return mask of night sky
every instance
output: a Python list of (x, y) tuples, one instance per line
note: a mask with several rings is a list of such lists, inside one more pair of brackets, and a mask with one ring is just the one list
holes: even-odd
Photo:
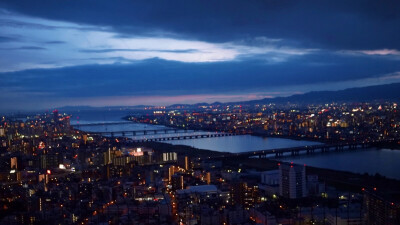
[(267, 0), (183, 1), (79, 0), (38, 1), (26, 0), (1, 0), (0, 8), (0, 111), (43, 109), (72, 105), (107, 106), (148, 104), (155, 105), (167, 105), (175, 103), (220, 102), (249, 100), (302, 93), (315, 90), (333, 90), (387, 83), (400, 82), (400, 0), (376, 1), (363, 0), (307, 1)]

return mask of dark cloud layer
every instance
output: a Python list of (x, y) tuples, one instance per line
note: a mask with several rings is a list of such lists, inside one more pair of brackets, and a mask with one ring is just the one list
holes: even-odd
[(139, 1), (123, 0), (117, 1), (101, 0), (81, 1), (77, 0), (65, 1), (42, 0), (33, 2), (29, 0), (3, 0), (0, 6), (12, 10), (25, 14), (44, 18), (105, 26), (109, 26), (118, 31), (129, 35), (167, 33), (177, 34), (184, 38), (197, 39), (216, 42), (222, 42), (251, 39), (260, 36), (283, 39), (294, 42), (303, 47), (314, 48), (343, 49), (378, 49), (385, 48), (400, 49), (400, 1), (394, 0), (383, 1), (365, 0), (339, 0), (333, 1), (319, 0), (297, 1), (278, 0), (250, 1), (229, 0), (215, 1), (189, 1), (185, 0), (167, 1)]
[[(1, 0), (0, 5), (0, 55), (3, 60), (3, 71), (17, 71), (0, 73), (0, 108), (6, 108), (11, 101), (17, 108), (25, 107), (24, 102), (35, 104), (49, 100), (56, 102), (69, 98), (73, 100), (119, 96), (163, 96), (229, 94), (245, 95), (251, 93), (265, 93), (272, 89), (313, 85), (322, 89), (327, 85), (364, 80), (372, 86), (373, 79), (384, 78), (391, 74), (399, 81), (400, 74), (400, 1), (344, 0), (329, 1), (323, 0), (292, 1), (284, 0), (263, 0), (241, 1), (237, 0), (203, 1), (174, 0), (170, 1), (124, 0), (71, 0), (65, 1), (43, 0)], [(157, 57), (178, 60), (170, 61), (150, 57)], [(25, 70), (25, 68), (48, 68)], [(35, 17), (48, 20), (31, 19)]]
[(232, 92), (269, 91), (270, 88), (282, 87), (290, 85), (303, 85), (356, 80), (374, 77), (400, 71), (400, 65), (397, 61), (378, 59), (374, 57), (360, 57), (355, 60), (348, 56), (323, 53), (313, 54), (306, 57), (299, 57), (284, 64), (269, 64), (263, 59), (251, 59), (247, 61), (242, 61), (211, 63), (185, 63), (155, 59), (146, 60), (131, 64), (93, 65), (70, 67), (55, 69), (40, 69), (0, 74), (0, 89), (21, 89), (28, 92), (47, 93), (53, 96), (66, 97), (136, 96), (196, 94), (208, 93), (217, 94)]
[(100, 53), (119, 52), (155, 52), (174, 53), (192, 53), (197, 52), (199, 51), (195, 49), (191, 49), (173, 50), (155, 49), (82, 49), (81, 52), (90, 53)]
[(49, 41), (45, 42), (45, 44), (64, 44), (67, 42), (61, 41)]
[(8, 51), (13, 50), (43, 50), (47, 49), (42, 47), (36, 46), (22, 46), (20, 47), (4, 48), (0, 48), (0, 50), (4, 50)]
[(11, 42), (16, 41), (19, 39), (17, 38), (10, 37), (4, 36), (0, 36), (0, 43), (3, 42)]

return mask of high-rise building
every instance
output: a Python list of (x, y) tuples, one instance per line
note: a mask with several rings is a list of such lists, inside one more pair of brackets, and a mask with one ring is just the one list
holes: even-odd
[(301, 166), (293, 164), (294, 163), (286, 164), (283, 163), (279, 165), (280, 185), (279, 190), (279, 194), (284, 197), (293, 199), (298, 198), (307, 197), (306, 184), (306, 177), (305, 166)]
[(240, 205), (244, 207), (246, 209), (248, 209), (254, 206), (259, 200), (258, 190), (258, 186), (250, 185), (249, 185), (245, 182), (238, 181), (231, 184), (230, 187), (231, 204), (234, 205)]
[(377, 225), (381, 224), (390, 225), (400, 224), (400, 204), (393, 202), (389, 201), (387, 197), (384, 197), (382, 193), (380, 193), (375, 189), (368, 189), (364, 190), (364, 206), (363, 206), (365, 214), (365, 224), (370, 225)]
[(104, 154), (104, 165), (111, 164), (112, 162), (112, 158), (111, 149), (109, 148), (106, 152), (102, 153)]
[(179, 190), (184, 189), (184, 177), (180, 174), (174, 174), (171, 178), (171, 182), (172, 190)]
[(175, 152), (166, 152), (168, 153), (163, 153), (163, 162), (172, 161), (177, 161), (177, 153)]
[(268, 171), (265, 171), (261, 173), (261, 183), (259, 184), (259, 188), (265, 192), (266, 194), (271, 195), (279, 194), (280, 177), (279, 170), (272, 170)]
[(53, 168), (57, 168), (62, 161), (60, 159), (60, 155), (56, 154), (42, 154), (39, 159), (40, 164), (40, 168), (43, 169)]
[(185, 156), (185, 167), (184, 165), (185, 171), (188, 171), (190, 167), (189, 157), (187, 156)]
[(12, 169), (18, 169), (18, 161), (17, 157), (12, 157), (11, 160), (11, 166), (10, 164), (11, 168)]
[(208, 172), (206, 174), (206, 180), (207, 184), (210, 184), (211, 182), (211, 174), (212, 173)]
[(170, 166), (168, 170), (168, 177), (169, 179), (167, 180), (171, 181), (173, 174), (174, 176), (175, 170), (175, 166)]
[(54, 110), (53, 111), (53, 118), (55, 123), (57, 123), (59, 118), (58, 110), (56, 109)]
[(262, 184), (271, 185), (271, 186), (274, 185), (278, 186), (279, 184), (279, 170), (271, 170), (269, 171), (265, 171), (261, 173), (261, 182)]
[(88, 136), (87, 134), (83, 134), (82, 137), (83, 140), (85, 145), (87, 144)]

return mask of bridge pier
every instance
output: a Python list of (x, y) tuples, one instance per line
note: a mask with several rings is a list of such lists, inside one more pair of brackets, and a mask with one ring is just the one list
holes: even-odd
[(306, 153), (309, 154), (313, 154), (315, 151), (315, 149), (307, 149)]
[(266, 155), (258, 155), (259, 159), (266, 158)]

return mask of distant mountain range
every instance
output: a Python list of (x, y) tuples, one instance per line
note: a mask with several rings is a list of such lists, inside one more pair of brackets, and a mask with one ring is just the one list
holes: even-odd
[(354, 103), (359, 102), (387, 101), (400, 101), (400, 83), (393, 83), (391, 84), (371, 86), (355, 88), (351, 88), (342, 90), (334, 91), (315, 91), (309, 92), (302, 94), (298, 94), (286, 97), (266, 98), (257, 100), (236, 102), (223, 103), (217, 102), (209, 104), (207, 103), (199, 103), (191, 105), (189, 104), (178, 104), (172, 105), (169, 107), (174, 107), (183, 106), (188, 107), (192, 106), (192, 107), (208, 105), (224, 105), (241, 104), (245, 105), (254, 104), (267, 104), (271, 103), (280, 104), (292, 103), (303, 104), (324, 103), (339, 102), (350, 102)]
[[(175, 104), (168, 107), (171, 108), (175, 108), (184, 106), (186, 108), (202, 106), (207, 105), (218, 105), (241, 104), (245, 105), (252, 104), (267, 104), (271, 103), (280, 104), (290, 103), (303, 104), (324, 103), (339, 102), (361, 102), (384, 101), (400, 101), (400, 83), (389, 84), (372, 86), (356, 88), (352, 88), (335, 91), (313, 91), (302, 94), (298, 94), (286, 97), (266, 98), (258, 100), (224, 103), (217, 102), (209, 104), (207, 103), (185, 104)], [(80, 106), (66, 106), (61, 108), (61, 110), (100, 110), (104, 109), (133, 110), (143, 109), (145, 107), (152, 107), (149, 105), (139, 105), (135, 106), (120, 106), (102, 107)]]
[(121, 110), (119, 111), (128, 110), (138, 110), (142, 109), (146, 107), (154, 107), (150, 105), (144, 105), (126, 106), (101, 106), (97, 107), (91, 106), (81, 106), (77, 105), (79, 106), (63, 106), (58, 108), (59, 110), (64, 111), (71, 111), (90, 110)]
[(361, 102), (384, 101), (400, 101), (400, 83), (394, 83), (390, 84), (372, 86), (356, 88), (351, 88), (343, 90), (333, 91), (315, 91), (309, 92), (302, 94), (298, 94), (286, 97), (266, 98), (265, 99), (242, 102), (239, 103), (246, 104), (252, 104), (281, 103), (281, 104), (288, 103), (300, 103), (307, 104), (318, 103), (341, 102)]

